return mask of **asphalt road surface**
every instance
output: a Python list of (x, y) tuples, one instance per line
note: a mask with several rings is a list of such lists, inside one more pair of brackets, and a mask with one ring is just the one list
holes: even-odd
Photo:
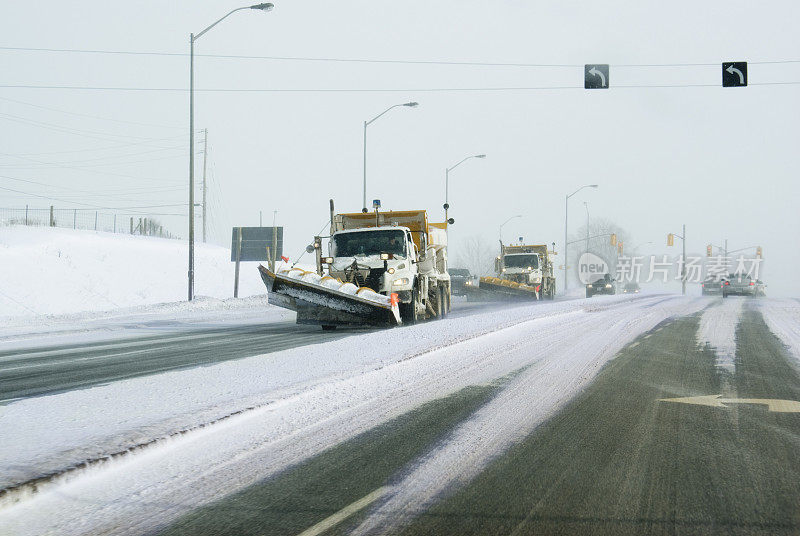
[[(252, 325), (199, 327), (175, 327), (174, 331), (155, 330), (157, 334), (108, 340), (21, 348), (0, 352), (0, 403), (20, 398), (49, 394), (182, 368), (200, 366), (312, 344), (321, 343), (368, 331), (363, 329), (341, 329), (325, 333), (317, 326), (300, 325), (286, 321)], [(501, 304), (470, 303), (456, 302), (451, 315), (455, 317), (485, 312), (491, 308), (508, 307)]]
[[(698, 347), (694, 339), (700, 318), (696, 315), (669, 320), (623, 349), (583, 393), (484, 469), (478, 477), (449, 491), (420, 515), (395, 528), (396, 533), (413, 535), (512, 534), (616, 535), (665, 534), (799, 534), (800, 525), (800, 413), (775, 411), (765, 400), (800, 401), (800, 376), (797, 368), (757, 311), (746, 308), (736, 333), (735, 370), (720, 369), (713, 349)], [(388, 485), (394, 484), (451, 430), (503, 388), (501, 384), (468, 388), (445, 399), (434, 401), (265, 481), (190, 514), (166, 529), (165, 534), (254, 534), (287, 535), (348, 534), (363, 521)], [(675, 401), (671, 398), (721, 396), (722, 403)]]

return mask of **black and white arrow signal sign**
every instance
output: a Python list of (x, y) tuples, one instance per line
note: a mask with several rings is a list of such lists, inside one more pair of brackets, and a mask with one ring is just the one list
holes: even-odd
[(722, 62), (722, 87), (742, 87), (747, 86), (747, 62)]
[(585, 74), (585, 89), (607, 89), (609, 86), (609, 64), (586, 64), (584, 72)]

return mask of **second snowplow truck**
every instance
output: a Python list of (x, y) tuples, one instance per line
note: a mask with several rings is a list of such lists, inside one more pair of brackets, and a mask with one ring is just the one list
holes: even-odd
[(295, 273), (291, 270), (276, 275), (261, 266), (262, 276), (268, 289), (270, 302), (297, 311), (297, 323), (321, 324), (325, 330), (339, 325), (364, 325), (389, 326), (401, 323), (411, 324), (420, 319), (444, 317), (450, 309), (450, 279), (447, 269), (447, 244), (446, 223), (431, 223), (425, 210), (387, 211), (335, 214), (331, 200), (330, 232), (327, 255), (323, 254), (321, 237), (316, 237), (309, 251), (316, 252), (316, 273)]
[(548, 251), (547, 245), (504, 245), (500, 242), (500, 253), (495, 260), (496, 277), (481, 277), (479, 281), (479, 287), (481, 291), (485, 291), (498, 298), (514, 298), (538, 300), (543, 299), (553, 299), (555, 295), (556, 285), (553, 266), (552, 250)]

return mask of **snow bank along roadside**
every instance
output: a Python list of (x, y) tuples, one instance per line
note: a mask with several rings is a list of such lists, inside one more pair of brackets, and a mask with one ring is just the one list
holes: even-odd
[[(0, 427), (8, 439), (0, 447), (0, 489), (53, 473), (185, 430), (190, 429), (244, 409), (271, 403), (321, 382), (360, 374), (426, 351), (532, 318), (582, 309), (582, 301), (540, 304), (472, 316), (462, 319), (449, 319), (410, 327), (355, 336), (321, 345), (313, 345), (201, 367), (130, 379), (85, 389), (17, 401), (0, 408)], [(611, 304), (630, 300), (620, 297), (606, 302)]]
[(758, 301), (758, 307), (768, 327), (782, 342), (800, 365), (800, 304), (797, 300), (783, 299), (762, 299)]
[[(43, 227), (8, 226), (0, 228), (0, 317), (62, 314), (88, 310), (95, 311), (150, 304), (185, 300), (187, 246), (184, 241), (122, 234)], [(235, 264), (230, 262), (230, 250), (216, 245), (197, 243), (195, 251), (196, 295), (220, 298), (232, 297)], [(254, 263), (245, 263), (241, 270), (240, 296), (263, 294), (265, 290)]]
[[(398, 482), (390, 486), (384, 500), (353, 534), (383, 533), (397, 528), (422, 511), (439, 495), (456, 484), (467, 482), (479, 474), (491, 460), (532, 432), (535, 428), (554, 414), (594, 379), (606, 362), (637, 337), (670, 316), (690, 314), (702, 308), (702, 300), (673, 299), (650, 309), (632, 306), (591, 316), (582, 326), (571, 326), (566, 330), (546, 334), (538, 339), (546, 345), (542, 358), (509, 382), (497, 396), (455, 429), (442, 445), (426, 455)], [(538, 347), (533, 353), (541, 353)]]
[[(551, 405), (574, 395), (618, 348), (668, 316), (694, 310), (702, 305), (679, 298), (659, 303), (660, 297), (596, 308), (594, 312), (565, 308), (557, 315), (537, 318), (460, 342), (438, 345), (438, 349), (364, 368), (361, 372), (321, 382), (275, 402), (181, 437), (47, 489), (26, 500), (0, 510), (0, 522), (18, 534), (32, 534), (50, 531), (65, 534), (107, 532), (115, 534), (139, 533), (153, 529), (198, 506), (235, 491), (430, 400), (444, 396), (466, 386), (488, 382), (529, 365), (540, 372), (542, 385), (555, 385), (540, 402)], [(409, 330), (430, 327), (441, 332), (448, 320), (377, 335), (398, 335), (396, 343), (416, 339)], [(351, 354), (368, 351), (376, 340), (368, 336), (349, 338)], [(591, 343), (580, 356), (568, 350), (589, 334)], [(515, 416), (502, 415), (507, 421), (499, 427), (507, 433)], [(553, 408), (544, 406), (535, 412), (543, 419)], [(469, 323), (464, 319), (452, 319), (448, 327)], [(521, 413), (514, 408), (504, 407), (503, 412)], [(573, 358), (564, 364), (559, 362), (569, 355)]]
[(736, 337), (736, 330), (742, 314), (744, 303), (742, 299), (729, 298), (723, 300), (718, 304), (707, 308), (702, 314), (696, 336), (699, 346), (709, 345), (716, 353), (716, 366), (732, 373), (735, 369)]

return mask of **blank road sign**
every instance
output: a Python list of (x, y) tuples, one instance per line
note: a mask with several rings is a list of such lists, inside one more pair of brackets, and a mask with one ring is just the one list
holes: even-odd
[(747, 86), (747, 62), (722, 62), (722, 83), (723, 87), (742, 87)]
[[(270, 255), (275, 255), (278, 259), (283, 253), (282, 249), (283, 243), (283, 227), (277, 227), (277, 252), (275, 247), (272, 243), (273, 239), (273, 227), (241, 227), (242, 239), (240, 261), (268, 261), (267, 254), (267, 247), (270, 247)], [(237, 255), (238, 232), (239, 228), (234, 227), (232, 233), (231, 261), (235, 263)]]
[(607, 89), (609, 86), (609, 64), (586, 64), (584, 73), (585, 75), (585, 89)]

